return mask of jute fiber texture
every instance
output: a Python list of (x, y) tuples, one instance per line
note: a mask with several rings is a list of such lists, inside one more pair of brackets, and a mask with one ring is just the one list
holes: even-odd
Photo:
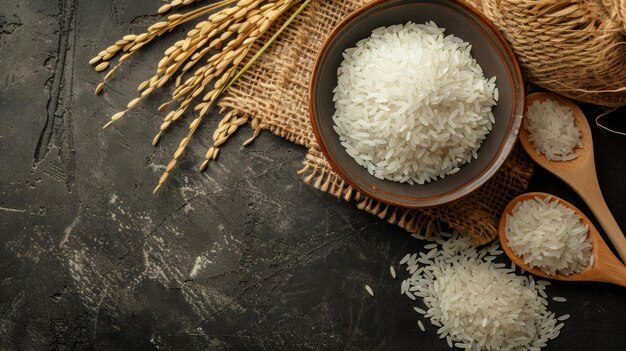
[(510, 43), (518, 58), (528, 80), (547, 89), (579, 101), (610, 107), (626, 106), (626, 0), (474, 0), (478, 9), (493, 21)]
[(472, 237), (476, 244), (486, 243), (496, 237), (499, 218), (505, 206), (512, 198), (525, 190), (532, 175), (532, 165), (521, 149), (516, 149), (494, 178), (470, 196), (450, 204), (425, 210), (410, 210), (398, 208), (379, 203), (362, 195), (353, 189), (333, 171), (323, 155), (315, 139), (309, 118), (308, 103), (308, 86), (313, 65), (319, 49), (333, 27), (349, 14), (367, 2), (362, 0), (318, 0), (312, 2), (309, 6), (262, 57), (229, 91), (220, 104), (222, 108), (238, 115), (247, 116), (260, 120), (260, 126), (283, 138), (309, 149), (299, 173), (305, 182), (336, 197), (355, 204), (361, 209), (399, 226), (410, 232), (429, 236), (432, 222), (439, 221)]

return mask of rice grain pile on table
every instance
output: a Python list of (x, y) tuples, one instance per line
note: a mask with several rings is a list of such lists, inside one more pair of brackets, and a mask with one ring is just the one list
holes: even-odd
[(415, 311), (430, 319), (431, 324), (437, 327), (437, 333), (441, 338), (445, 338), (449, 346), (470, 350), (539, 350), (546, 345), (548, 341), (557, 337), (564, 325), (561, 321), (568, 319), (569, 315), (558, 317), (547, 309), (548, 302), (545, 287), (551, 283), (544, 281), (535, 282), (532, 276), (519, 276), (515, 274), (515, 267), (506, 267), (504, 263), (492, 263), (502, 252), (497, 244), (479, 250), (471, 245), (470, 239), (457, 233), (453, 234), (440, 233), (436, 244), (425, 245), (426, 252), (405, 256), (399, 263), (405, 264), (410, 277), (402, 282), (401, 293), (413, 300), (421, 298), (426, 308), (415, 307)]
[(461, 166), (478, 157), (477, 152), (482, 142), (491, 130), (495, 119), (491, 110), (499, 97), (494, 78), (486, 79), (481, 68), (470, 53), (471, 45), (452, 35), (444, 36), (445, 29), (437, 27), (435, 23), (415, 24), (410, 22), (405, 25), (382, 27), (373, 31), (371, 37), (361, 40), (356, 47), (344, 51), (344, 60), (338, 71), (338, 86), (334, 89), (335, 113), (333, 117), (335, 130), (348, 154), (377, 178), (400, 182), (423, 184), (458, 172)]
[(509, 246), (516, 255), (520, 257), (532, 268), (537, 267), (547, 274), (552, 275), (556, 274), (569, 275), (582, 272), (588, 265), (592, 265), (594, 258), (591, 252), (593, 242), (587, 237), (588, 225), (582, 225), (580, 217), (571, 209), (549, 197), (543, 200), (538, 198), (519, 202), (513, 209), (511, 214), (506, 216), (506, 226), (505, 231)]
[(536, 101), (529, 106), (524, 121), (524, 127), (529, 131), (529, 139), (538, 153), (544, 154), (547, 159), (553, 161), (567, 161), (577, 158), (575, 148), (582, 148), (581, 134), (579, 129), (575, 125), (572, 110), (548, 99), (542, 102)]

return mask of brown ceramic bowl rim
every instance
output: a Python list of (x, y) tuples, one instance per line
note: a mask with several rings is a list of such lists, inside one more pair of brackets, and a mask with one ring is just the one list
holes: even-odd
[[(324, 142), (315, 118), (314, 105), (315, 80), (324, 55), (328, 47), (343, 28), (363, 13), (379, 5), (397, 0), (377, 0), (365, 5), (353, 12), (341, 21), (331, 32), (318, 52), (309, 84), (309, 114), (315, 137), (322, 152), (334, 171), (353, 188), (365, 195), (380, 202), (399, 207), (414, 209), (427, 208), (450, 203), (468, 195), (478, 189), (494, 176), (512, 152), (516, 143), (524, 112), (516, 115), (518, 103), (521, 111), (525, 111), (525, 92), (522, 73), (517, 58), (507, 41), (502, 34), (488, 18), (472, 7), (458, 0), (445, 0), (463, 8), (478, 18), (497, 39), (512, 63), (513, 72), (507, 66), (506, 70), (512, 82), (516, 82), (513, 76), (521, 83), (518, 87), (513, 83), (514, 91), (517, 87), (522, 97), (521, 101), (513, 95), (512, 117), (504, 138), (495, 156), (489, 165), (480, 173), (457, 188), (445, 193), (435, 196), (420, 198), (413, 198), (411, 204), (397, 202), (392, 199), (382, 199), (372, 189), (359, 186), (339, 167), (334, 158), (328, 150)], [(416, 3), (422, 2), (415, 0)]]

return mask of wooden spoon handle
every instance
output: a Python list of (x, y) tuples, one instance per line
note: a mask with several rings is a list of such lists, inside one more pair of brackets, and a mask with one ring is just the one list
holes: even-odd
[(609, 263), (603, 264), (602, 268), (597, 280), (608, 283), (616, 284), (626, 288), (626, 267), (619, 262), (615, 262), (615, 264)]
[(587, 203), (604, 230), (606, 234), (621, 258), (622, 262), (626, 263), (626, 239), (622, 231), (613, 216), (601, 194), (599, 195), (600, 199), (598, 200), (593, 200)]
[(570, 180), (573, 184), (571, 184), (576, 191), (581, 196), (593, 213), (621, 258), (622, 262), (626, 263), (626, 238), (610, 211), (603, 196), (595, 173), (588, 172), (588, 177), (581, 174)]

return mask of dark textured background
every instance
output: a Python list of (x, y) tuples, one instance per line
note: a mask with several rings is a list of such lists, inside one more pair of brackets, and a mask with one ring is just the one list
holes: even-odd
[[(0, 349), (227, 349), (231, 350), (284, 349), (398, 349), (443, 350), (447, 348), (427, 322), (427, 333), (419, 333), (411, 301), (399, 295), (400, 280), (391, 280), (387, 268), (406, 253), (420, 250), (424, 243), (410, 238), (405, 232), (332, 197), (304, 185), (295, 173), (306, 151), (266, 132), (249, 148), (240, 148), (250, 131), (242, 131), (222, 150), (220, 158), (205, 174), (195, 171), (218, 119), (214, 118), (200, 130), (184, 160), (162, 192), (155, 196), (150, 192), (186, 128), (174, 128), (155, 149), (149, 143), (159, 123), (157, 95), (110, 129), (102, 132), (103, 122), (134, 96), (136, 83), (148, 77), (163, 50), (178, 37), (170, 35), (130, 62), (101, 98), (92, 94), (100, 78), (86, 62), (97, 52), (128, 32), (138, 32), (157, 17), (149, 16), (161, 4), (157, 1), (1, 0), (0, 7), (0, 303)], [(550, 310), (572, 314), (559, 339), (549, 343), (548, 350), (624, 350), (626, 346), (626, 289), (609, 285), (555, 283), (548, 294), (567, 297), (568, 303), (551, 303)], [(602, 134), (595, 129), (599, 178), (609, 204), (619, 222), (626, 227), (626, 139)], [(531, 189), (554, 192), (579, 205), (579, 200), (554, 177), (538, 171)], [(367, 283), (375, 289), (376, 298), (369, 297), (362, 287)], [(594, 107), (585, 107), (589, 115), (599, 113)]]

